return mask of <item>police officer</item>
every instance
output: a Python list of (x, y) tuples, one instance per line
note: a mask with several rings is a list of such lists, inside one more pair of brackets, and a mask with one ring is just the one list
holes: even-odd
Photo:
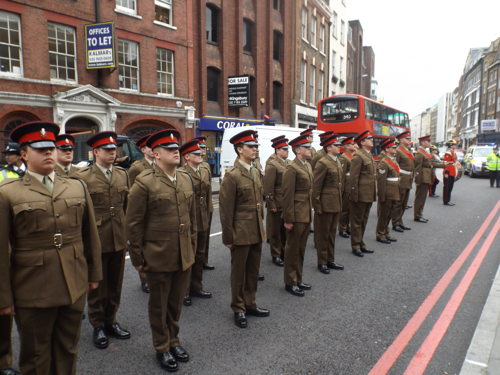
[(272, 259), (273, 263), (278, 266), (283, 267), (284, 252), (286, 241), (286, 232), (282, 215), (283, 207), (283, 194), (282, 185), (283, 177), (288, 161), (288, 139), (283, 135), (272, 139), (272, 146), (276, 152), (267, 159), (265, 173), (263, 178), (264, 192), (267, 207), (266, 224), (266, 230), (269, 241)]
[(21, 159), (20, 149), (18, 144), (14, 142), (9, 142), (3, 152), (7, 163), (6, 167), (12, 171), (17, 173), (21, 178), (26, 171), (26, 166), (22, 158)]
[[(212, 199), (210, 199), (208, 209), (209, 209), (208, 228), (206, 232), (204, 259), (203, 270), (214, 270), (215, 268), (214, 266), (208, 263), (209, 249), (209, 245), (211, 225), (213, 214), (213, 204)], [(200, 167), (206, 169), (209, 175), (211, 182), (212, 180), (212, 172), (209, 164), (207, 161), (207, 152), (206, 137), (200, 136), (195, 138), (199, 141), (201, 151), (201, 155), (203, 160)]]
[(493, 188), (496, 180), (496, 187), (500, 189), (500, 159), (499, 148), (496, 144), (493, 148), (492, 152), (488, 155), (487, 160), (487, 167), (489, 171), (490, 183), (490, 187)]
[(205, 258), (204, 254), (207, 235), (209, 214), (209, 207), (211, 202), (212, 194), (210, 177), (208, 171), (200, 166), (202, 161), (201, 152), (198, 139), (194, 139), (182, 145), (179, 150), (184, 160), (185, 164), (180, 170), (190, 176), (193, 184), (195, 206), (196, 208), (196, 238), (195, 261), (191, 270), (191, 281), (184, 299), (184, 305), (188, 306), (192, 304), (191, 296), (207, 299), (212, 297), (212, 293), (207, 291), (203, 290), (203, 266)]
[[(147, 140), (151, 134), (147, 134), (139, 139), (136, 143), (136, 145), (144, 156), (143, 159), (135, 161), (130, 168), (128, 172), (130, 184), (131, 187), (134, 183), (136, 178), (141, 172), (145, 170), (149, 170), (153, 169), (154, 159), (154, 155), (152, 150), (147, 145)], [(139, 275), (141, 283), (141, 288), (144, 293), (149, 293), (149, 288), (146, 277), (145, 273), (139, 272)]]
[(94, 135), (87, 140), (87, 144), (92, 148), (95, 159), (94, 164), (79, 171), (77, 176), (87, 184), (93, 202), (102, 250), (103, 279), (98, 288), (90, 292), (88, 298), (88, 312), (89, 320), (93, 327), (93, 344), (100, 349), (108, 348), (110, 335), (118, 339), (130, 339), (130, 332), (120, 326), (116, 319), (116, 315), (120, 302), (122, 284), (123, 280), (126, 244), (125, 221), (125, 212), (129, 185), (127, 173), (123, 168), (113, 165), (116, 156), (117, 136), (114, 132), (106, 131)]
[(55, 169), (56, 175), (63, 177), (75, 177), (80, 168), (76, 166), (72, 165), (74, 154), (75, 141), (74, 137), (68, 134), (57, 135), (56, 141), (57, 163)]
[(319, 271), (324, 274), (330, 274), (330, 269), (343, 270), (343, 266), (335, 262), (335, 238), (339, 219), (342, 209), (342, 193), (344, 181), (344, 176), (339, 158), (340, 147), (341, 143), (335, 134), (328, 137), (324, 138), (321, 144), (326, 154), (316, 164), (313, 174), (313, 180), (312, 199), (314, 210), (314, 225), (315, 229), (314, 236), (315, 245), (317, 250), (318, 266)]
[(370, 210), (373, 203), (376, 199), (376, 172), (375, 163), (371, 151), (373, 147), (373, 137), (368, 130), (357, 136), (355, 140), (360, 149), (355, 153), (351, 162), (349, 183), (351, 187), (350, 196), (350, 215), (351, 237), (351, 245), (353, 254), (359, 257), (363, 257), (365, 253), (373, 253), (374, 251), (366, 248), (363, 238), (367, 223)]
[(400, 169), (395, 156), (397, 152), (397, 145), (394, 138), (392, 137), (386, 139), (381, 143), (381, 147), (385, 152), (386, 157), (378, 163), (377, 170), (377, 191), (379, 208), (380, 208), (376, 230), (376, 241), (386, 244), (398, 241), (391, 237), (389, 233), (389, 224), (391, 220), (391, 214), (394, 210), (394, 205), (400, 201), (400, 189), (399, 185), (400, 175)]
[(410, 149), (412, 141), (411, 140), (411, 135), (410, 131), (405, 131), (396, 136), (399, 142), (396, 154), (396, 161), (400, 169), (400, 179), (399, 183), (400, 197), (401, 199), (394, 202), (394, 209), (395, 213), (393, 221), (393, 230), (401, 233), (407, 230), (411, 230), (411, 228), (403, 224), (403, 216), (408, 203), (411, 188), (412, 188), (414, 169), (414, 162), (415, 158)]
[(455, 179), (457, 175), (457, 169), (456, 164), (458, 159), (455, 150), (457, 146), (456, 141), (452, 139), (447, 142), (446, 145), (448, 148), (444, 156), (443, 182), (443, 204), (449, 206), (454, 206), (455, 203), (450, 202), (452, 190), (453, 190)]
[(345, 137), (342, 141), (342, 144), (344, 151), (340, 158), (342, 168), (344, 175), (344, 181), (342, 197), (342, 212), (340, 216), (339, 223), (339, 235), (345, 238), (349, 238), (350, 234), (349, 212), (349, 208), (350, 182), (350, 169), (351, 161), (353, 157), (356, 150), (355, 145), (354, 136)]
[(138, 271), (145, 272), (150, 287), (149, 306), (149, 318), (157, 360), (161, 367), (168, 371), (177, 371), (179, 362), (189, 362), (189, 353), (179, 344), (179, 323), (183, 298), (189, 285), (190, 270), (195, 258), (196, 236), (196, 206), (192, 180), (185, 172), (176, 169), (180, 162), (179, 151), (179, 133), (175, 129), (157, 131), (148, 138), (147, 145), (153, 150), (155, 157), (155, 165), (153, 169), (144, 171), (136, 179), (130, 193), (130, 202), (127, 212), (127, 232), (130, 243), (131, 261)]
[(252, 164), (256, 157), (259, 144), (256, 140), (256, 132), (252, 130), (246, 130), (233, 136), (230, 140), (238, 156), (233, 167), (225, 175), (221, 184), (219, 196), (220, 214), (222, 229), (222, 242), (231, 251), (231, 290), (232, 294), (231, 307), (234, 313), (234, 322), (240, 329), (248, 326), (246, 315), (261, 317), (269, 316), (269, 310), (257, 306), (256, 301), (257, 284), (259, 273), (262, 243), (266, 239), (263, 224), (263, 192), (260, 172)]
[(83, 182), (72, 179), (59, 177), (54, 172), (56, 160), (55, 142), (59, 127), (51, 122), (36, 121), (20, 125), (12, 131), (11, 138), (20, 144), (22, 158), (27, 161), (27, 171), (23, 178), (4, 181), (0, 187), (0, 214), (2, 221), (0, 228), (0, 315), (14, 315), (19, 333), (21, 349), (19, 358), (21, 371), (24, 375), (76, 374), (77, 348), (86, 294), (88, 290), (95, 289), (102, 276), (99, 239), (96, 227), (91, 199)]
[(302, 276), (304, 256), (308, 235), (310, 231), (310, 224), (312, 220), (312, 211), (311, 200), (313, 176), (312, 170), (309, 162), (311, 159), (311, 146), (309, 134), (303, 134), (289, 142), (296, 157), (293, 162), (288, 164), (283, 178), (283, 216), (287, 233), (287, 240), (285, 250), (284, 275), (285, 289), (291, 294), (295, 296), (302, 297), (305, 295), (304, 290), (310, 290), (312, 286), (303, 282)]

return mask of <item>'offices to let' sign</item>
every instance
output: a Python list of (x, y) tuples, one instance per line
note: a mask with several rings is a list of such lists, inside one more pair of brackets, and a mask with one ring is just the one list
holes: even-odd
[(86, 45), (86, 69), (112, 68), (115, 67), (114, 50), (114, 27), (112, 22), (104, 23), (85, 25)]

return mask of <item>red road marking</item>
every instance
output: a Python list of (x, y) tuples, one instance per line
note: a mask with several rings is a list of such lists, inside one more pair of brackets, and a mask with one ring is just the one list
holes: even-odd
[(371, 370), (368, 375), (378, 375), (387, 374), (415, 334), (427, 317), (430, 312), (451, 282), (482, 236), (496, 215), (500, 207), (500, 202), (499, 200), (468, 244), (459, 256), (449, 268), (426, 298), (419, 308), (396, 338)]
[(477, 273), (500, 229), (500, 219), (498, 219), (493, 229), (487, 237), (466, 273), (457, 287), (443, 311), (425, 340), (422, 344), (405, 371), (405, 375), (423, 374), (427, 367), (441, 341), (446, 333), (449, 326), (453, 320), (458, 309), (462, 302), (464, 297)]

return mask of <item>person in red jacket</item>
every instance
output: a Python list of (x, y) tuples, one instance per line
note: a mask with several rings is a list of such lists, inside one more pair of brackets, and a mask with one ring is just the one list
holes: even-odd
[(451, 194), (457, 174), (456, 161), (457, 163), (457, 156), (454, 150), (456, 149), (457, 143), (453, 140), (449, 140), (446, 144), (448, 149), (444, 156), (443, 181), (443, 204), (449, 206), (454, 206), (454, 203), (450, 202)]

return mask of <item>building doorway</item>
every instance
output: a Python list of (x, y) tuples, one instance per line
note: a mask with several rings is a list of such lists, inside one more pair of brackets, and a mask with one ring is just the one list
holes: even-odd
[(97, 124), (92, 120), (85, 117), (75, 117), (67, 121), (65, 125), (65, 133), (75, 133), (86, 132), (90, 131), (94, 133), (98, 132), (99, 128), (98, 124)]

